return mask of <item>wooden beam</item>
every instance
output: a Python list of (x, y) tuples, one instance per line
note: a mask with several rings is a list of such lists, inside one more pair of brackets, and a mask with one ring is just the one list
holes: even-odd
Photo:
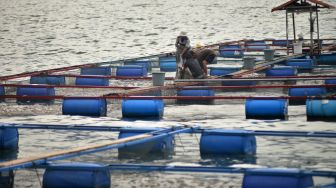
[(48, 158), (56, 157), (68, 154), (72, 154), (77, 153), (84, 151), (95, 149), (112, 145), (120, 144), (142, 139), (152, 137), (150, 136), (154, 136), (150, 134), (140, 134), (142, 135), (138, 135), (130, 137), (109, 141), (103, 143), (80, 147), (57, 151), (41, 154), (34, 156), (23, 158), (18, 159), (10, 161), (0, 163), (0, 168), (8, 167), (36, 161), (39, 160), (48, 160)]

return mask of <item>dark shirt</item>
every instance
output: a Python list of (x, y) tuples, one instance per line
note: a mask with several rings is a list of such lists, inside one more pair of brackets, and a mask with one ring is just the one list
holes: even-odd
[(208, 64), (212, 62), (215, 59), (216, 55), (215, 51), (214, 51), (210, 49), (203, 49), (201, 50), (196, 52), (197, 59), (200, 64), (203, 70), (203, 61), (205, 60)]

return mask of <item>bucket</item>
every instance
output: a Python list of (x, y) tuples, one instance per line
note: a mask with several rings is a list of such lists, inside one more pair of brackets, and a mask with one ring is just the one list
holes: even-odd
[(245, 109), (246, 119), (279, 119), (286, 120), (288, 116), (288, 105), (287, 100), (283, 99), (276, 99), (272, 100), (272, 99), (268, 100), (254, 99), (247, 99), (245, 103)]
[(165, 72), (153, 72), (152, 74), (152, 78), (153, 86), (164, 86), (165, 78)]
[(303, 42), (294, 42), (293, 45), (294, 50), (293, 51), (294, 54), (302, 54), (302, 48)]
[[(255, 136), (243, 134), (248, 131), (240, 130), (228, 130), (216, 129), (214, 130), (207, 130), (203, 132), (201, 137), (200, 144), (200, 151), (201, 155), (252, 155), (256, 153), (256, 140)], [(224, 135), (231, 133), (241, 133), (241, 135)]]
[(244, 57), (243, 60), (243, 69), (253, 69), (255, 66), (255, 62), (256, 58), (252, 57)]
[(312, 100), (310, 99), (306, 101), (306, 108), (307, 120), (310, 121), (320, 120), (325, 121), (336, 121), (336, 100), (326, 100), (328, 99), (320, 100)]
[(272, 49), (264, 49), (264, 60), (267, 61), (272, 61), (274, 59), (274, 55), (275, 51)]
[[(300, 171), (295, 169), (272, 169), (268, 168), (266, 169), (260, 168), (262, 169), (251, 169), (247, 170), (244, 176), (243, 181), (242, 188), (303, 188), (314, 187), (313, 179), (312, 176), (302, 175), (300, 175)], [(293, 175), (292, 173), (297, 173), (297, 175)], [(271, 173), (268, 176), (267, 172)]]
[(111, 184), (109, 167), (97, 164), (89, 163), (65, 163), (63, 164), (55, 164), (47, 166), (43, 178), (42, 188), (99, 188), (110, 188)]

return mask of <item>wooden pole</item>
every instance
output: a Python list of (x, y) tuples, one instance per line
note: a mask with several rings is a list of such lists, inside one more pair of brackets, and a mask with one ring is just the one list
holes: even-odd
[(289, 55), (289, 47), (288, 32), (289, 32), (288, 29), (289, 29), (288, 26), (288, 12), (286, 9), (286, 37), (287, 45), (286, 43), (287, 51), (287, 55)]
[(28, 157), (0, 163), (0, 168), (12, 166), (32, 162), (39, 160), (46, 160), (49, 158), (55, 157), (68, 154), (78, 153), (83, 151), (95, 149), (107, 146), (113, 145), (120, 144), (141, 139), (148, 138), (152, 136), (151, 134), (140, 134), (142, 135), (138, 135), (130, 137), (109, 141), (103, 143), (86, 146), (79, 147), (75, 148), (58, 151), (42, 154), (35, 156)]
[(317, 33), (318, 47), (318, 54), (321, 54), (321, 50), (322, 46), (320, 45), (322, 45), (320, 39), (319, 34), (320, 36), (319, 31), (319, 24), (318, 11), (318, 7), (316, 3), (316, 19), (317, 29)]
[(293, 33), (294, 37), (293, 38), (295, 43), (296, 41), (296, 30), (295, 21), (295, 17), (294, 12), (292, 12), (292, 16), (293, 28)]

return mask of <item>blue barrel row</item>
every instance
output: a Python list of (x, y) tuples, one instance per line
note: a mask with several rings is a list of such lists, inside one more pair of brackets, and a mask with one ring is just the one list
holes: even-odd
[[(43, 177), (42, 188), (57, 188), (61, 187), (82, 188), (97, 188), (95, 187), (104, 188), (110, 188), (111, 184), (110, 170), (108, 166), (99, 164), (89, 163), (63, 163), (59, 164), (53, 164), (48, 166), (45, 171)], [(269, 187), (278, 188), (301, 188), (314, 187), (314, 183), (313, 178), (311, 175), (300, 174), (300, 171), (295, 169), (267, 169), (263, 168), (261, 169), (254, 169), (244, 174), (242, 184), (242, 188), (271, 188)], [(298, 174), (293, 177), (293, 173)], [(269, 174), (264, 173), (268, 172)]]
[[(245, 104), (245, 113), (247, 119), (287, 119), (287, 112), (288, 104), (287, 100), (280, 99), (274, 100), (270, 100), (248, 99)], [(124, 119), (162, 119), (164, 112), (164, 104), (163, 100), (122, 100), (122, 114)], [(106, 99), (90, 99), (68, 98), (63, 100), (62, 113), (65, 115), (100, 116), (106, 116), (107, 110), (107, 104)], [(336, 118), (336, 109), (335, 100), (301, 100), (299, 102), (307, 105), (307, 116), (310, 121), (315, 118), (330, 119)], [(17, 90), (17, 95), (22, 96), (54, 96), (55, 94), (54, 88), (37, 88), (19, 87)], [(327, 93), (326, 88), (289, 88), (289, 96), (321, 96)], [(191, 89), (193, 90), (187, 89), (177, 91), (177, 96), (215, 96), (214, 90), (208, 89)], [(200, 100), (178, 99), (177, 104), (214, 104), (214, 99)], [(53, 99), (17, 99), (18, 104), (37, 103), (52, 103)], [(298, 103), (295, 99), (292, 101)]]
[[(63, 164), (56, 164), (48, 166), (45, 171), (43, 181), (43, 187), (49, 188), (60, 187), (82, 187), (85, 185), (92, 185), (92, 187), (110, 187), (110, 177), (109, 168), (103, 165), (88, 163), (65, 163)], [(200, 141), (200, 153), (202, 157), (217, 156), (217, 157), (251, 155), (256, 155), (256, 136), (246, 135), (244, 130), (219, 130), (207, 130), (202, 133)], [(256, 173), (259, 170), (266, 171), (263, 169), (256, 169), (253, 174), (246, 173), (244, 176), (242, 186), (247, 188), (256, 187), (287, 187), (304, 188), (314, 185), (312, 176), (302, 175), (293, 176), (288, 174), (295, 171), (290, 169), (266, 169), (274, 175), (263, 175)], [(127, 158), (137, 156), (144, 156), (147, 154), (171, 154), (174, 149), (174, 136), (169, 136), (159, 140), (117, 149), (120, 158)], [(124, 138), (141, 134), (148, 132), (157, 131), (161, 128), (149, 128), (143, 129), (125, 128), (119, 132), (119, 138)], [(230, 133), (238, 133), (237, 135), (233, 136), (224, 135)], [(78, 182), (78, 177), (82, 180)]]
[[(123, 66), (117, 66), (116, 69), (116, 76), (138, 77), (147, 76), (148, 74), (149, 63), (143, 62), (139, 62), (135, 61), (137, 62), (128, 62)], [(63, 76), (47, 76), (41, 75), (39, 76), (32, 76), (30, 79), (30, 84), (38, 84), (59, 85), (64, 85), (66, 84), (65, 77)], [(77, 77), (74, 85), (102, 86), (108, 86), (109, 84), (109, 79), (107, 78), (89, 78)], [(112, 72), (110, 67), (89, 67), (87, 68), (81, 68), (80, 71), (80, 75), (94, 75), (107, 76), (111, 76)]]

